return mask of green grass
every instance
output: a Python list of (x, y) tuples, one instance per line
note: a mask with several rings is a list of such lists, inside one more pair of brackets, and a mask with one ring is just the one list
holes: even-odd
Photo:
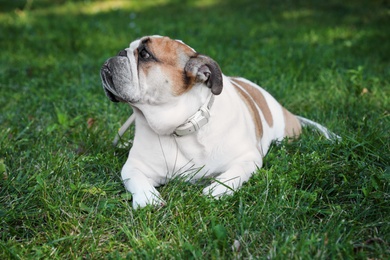
[[(264, 258), (279, 259), (387, 259), (390, 254), (390, 117), (390, 10), (385, 1), (270, 1), (224, 1), (220, 0), (184, 1), (112, 1), (20, 0), (0, 1), (0, 259), (122, 259), (203, 259)], [(102, 90), (99, 74), (101, 64), (136, 38), (151, 34), (159, 34), (181, 39), (197, 50), (214, 58), (226, 75), (241, 75), (263, 86), (291, 111), (322, 123), (343, 137), (343, 142), (332, 144), (308, 129), (298, 141), (273, 147), (265, 159), (265, 164), (244, 187), (232, 196), (216, 201), (201, 196), (202, 187), (176, 180), (158, 189), (168, 204), (160, 209), (147, 208), (136, 211), (131, 210), (131, 195), (127, 194), (120, 180), (120, 171), (129, 150), (111, 147), (112, 137), (131, 111), (126, 105), (110, 103)], [(232, 246), (239, 243), (239, 248), (233, 250)]]

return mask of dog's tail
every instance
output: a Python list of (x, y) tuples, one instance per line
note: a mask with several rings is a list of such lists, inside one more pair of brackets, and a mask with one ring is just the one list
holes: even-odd
[(314, 128), (327, 138), (327, 139), (332, 140), (341, 140), (342, 138), (336, 134), (332, 132), (325, 127), (320, 124), (303, 117), (297, 116), (296, 116), (303, 127), (307, 127), (306, 126)]

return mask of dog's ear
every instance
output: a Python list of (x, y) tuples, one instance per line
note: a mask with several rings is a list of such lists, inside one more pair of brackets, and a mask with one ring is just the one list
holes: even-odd
[(185, 73), (188, 80), (188, 84), (193, 85), (191, 84), (198, 83), (205, 83), (211, 90), (214, 95), (218, 95), (222, 92), (223, 84), (222, 73), (220, 68), (218, 64), (208, 56), (200, 55), (195, 56), (197, 57), (191, 57), (187, 63), (185, 67)]

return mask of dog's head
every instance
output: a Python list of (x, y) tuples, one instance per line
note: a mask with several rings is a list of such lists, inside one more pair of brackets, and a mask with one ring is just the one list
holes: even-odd
[(210, 58), (206, 56), (198, 54), (195, 50), (180, 41), (171, 39), (167, 37), (155, 36), (148, 36), (131, 42), (130, 47), (120, 51), (118, 55), (110, 58), (104, 63), (101, 69), (101, 77), (104, 89), (110, 100), (114, 102), (126, 102), (136, 107), (146, 104), (153, 105), (158, 105), (166, 103), (190, 91), (194, 88), (208, 88), (215, 95), (221, 94), (222, 88), (222, 76), (221, 71), (217, 63)]

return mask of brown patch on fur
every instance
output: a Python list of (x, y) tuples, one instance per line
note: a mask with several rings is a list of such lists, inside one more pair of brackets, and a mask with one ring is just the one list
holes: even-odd
[(294, 138), (298, 137), (301, 133), (301, 125), (299, 121), (296, 116), (295, 116), (286, 109), (285, 108), (281, 108), (283, 109), (283, 113), (285, 124), (285, 131), (284, 129), (285, 136), (292, 138)]
[(174, 95), (181, 95), (191, 89), (192, 85), (188, 84), (184, 76), (184, 70), (185, 66), (188, 61), (195, 53), (191, 48), (184, 44), (178, 41), (171, 39), (167, 37), (156, 37), (158, 38), (150, 37), (147, 43), (148, 49), (156, 58), (158, 60), (156, 65), (162, 70), (164, 75), (167, 75), (167, 79), (168, 83), (171, 87)]
[(259, 140), (260, 140), (263, 134), (263, 129), (261, 119), (256, 107), (256, 105), (253, 99), (244, 91), (238, 86), (235, 84), (239, 85), (234, 78), (230, 79), (235, 82), (234, 83), (233, 85), (236, 89), (238, 93), (246, 104), (249, 110), (255, 124), (256, 137), (258, 141)]
[(271, 127), (273, 126), (273, 119), (272, 114), (265, 98), (261, 92), (260, 90), (255, 87), (236, 78), (232, 78), (232, 80), (245, 89), (253, 99), (256, 103), (259, 108), (262, 112), (268, 125)]

